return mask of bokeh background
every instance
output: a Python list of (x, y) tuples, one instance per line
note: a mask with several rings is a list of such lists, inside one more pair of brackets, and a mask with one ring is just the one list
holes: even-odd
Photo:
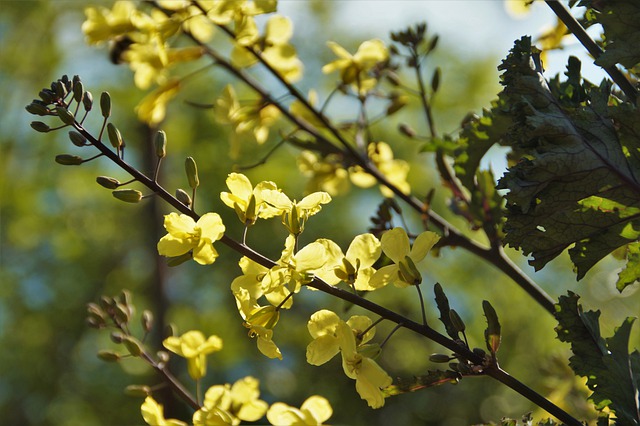
[[(113, 119), (127, 140), (127, 159), (144, 171), (153, 170), (148, 128), (138, 122), (132, 110), (145, 94), (135, 88), (129, 68), (109, 63), (106, 48), (88, 48), (80, 29), (85, 1), (53, 1), (3, 1), (0, 5), (0, 358), (0, 423), (18, 425), (126, 425), (143, 423), (139, 411), (141, 399), (123, 395), (126, 385), (159, 383), (152, 371), (137, 359), (109, 365), (96, 358), (98, 349), (117, 349), (107, 334), (85, 326), (86, 304), (128, 288), (139, 310), (153, 310), (159, 325), (149, 344), (158, 348), (164, 325), (172, 324), (179, 333), (195, 328), (224, 338), (225, 349), (209, 358), (209, 374), (203, 385), (232, 382), (248, 374), (261, 380), (262, 397), (269, 402), (282, 401), (297, 406), (312, 393), (326, 396), (335, 409), (331, 424), (461, 425), (499, 420), (503, 416), (519, 417), (530, 410), (539, 418), (547, 416), (520, 396), (490, 379), (480, 378), (390, 398), (383, 409), (371, 411), (355, 392), (353, 381), (345, 377), (338, 358), (320, 368), (306, 365), (304, 349), (310, 339), (305, 325), (309, 315), (325, 305), (347, 315), (361, 313), (316, 292), (305, 292), (296, 298), (296, 309), (284, 314), (274, 336), (284, 355), (283, 361), (265, 359), (248, 338), (229, 291), (229, 283), (240, 273), (237, 255), (221, 245), (219, 261), (207, 268), (191, 262), (170, 270), (156, 254), (155, 245), (162, 232), (162, 217), (168, 207), (153, 198), (137, 205), (122, 204), (94, 182), (97, 175), (111, 175), (125, 181), (127, 177), (104, 160), (65, 168), (52, 161), (57, 153), (89, 154), (72, 147), (65, 132), (38, 134), (28, 126), (32, 118), (23, 108), (61, 74), (79, 75), (94, 96), (105, 90), (111, 93), (114, 106)], [(440, 47), (427, 64), (429, 71), (439, 66), (443, 73), (441, 90), (434, 102), (439, 132), (454, 133), (465, 115), (488, 105), (500, 89), (497, 66), (516, 38), (528, 33), (534, 36), (555, 23), (554, 16), (540, 3), (525, 18), (508, 15), (502, 1), (307, 1), (281, 1), (279, 13), (292, 17), (296, 30), (293, 40), (306, 66), (302, 89), (330, 90), (333, 79), (322, 75), (319, 68), (333, 57), (323, 42), (331, 39), (353, 50), (362, 40), (377, 37), (389, 41), (389, 33), (426, 20), (430, 34), (440, 34)], [(504, 336), (499, 359), (507, 371), (579, 416), (587, 416), (584, 395), (567, 366), (568, 348), (555, 339), (553, 319), (509, 280), (465, 251), (448, 249), (423, 264), (429, 321), (438, 323), (431, 287), (439, 281), (467, 325), (472, 346), (482, 347), (484, 326), (480, 300), (489, 299), (500, 315)], [(186, 187), (182, 169), (185, 156), (197, 158), (202, 184), (198, 194), (199, 209), (220, 212), (231, 236), (240, 237), (241, 230), (234, 213), (218, 200), (227, 174), (237, 165), (250, 164), (262, 158), (274, 143), (248, 149), (236, 162), (228, 159), (229, 131), (215, 123), (211, 110), (193, 108), (187, 102), (212, 103), (229, 79), (221, 70), (214, 70), (193, 80), (171, 107), (162, 128), (169, 134), (168, 154), (161, 176), (166, 188)], [(565, 256), (553, 262), (543, 271), (534, 274), (520, 253), (509, 254), (555, 298), (569, 290), (579, 293), (586, 308), (602, 309), (602, 332), (607, 337), (625, 316), (637, 315), (640, 298), (637, 283), (620, 296), (613, 285), (622, 264), (606, 258), (582, 281), (577, 283)], [(380, 197), (379, 191), (355, 189), (336, 199), (308, 223), (304, 236), (309, 241), (321, 237), (332, 238), (344, 248), (353, 236), (366, 231)], [(436, 187), (435, 208), (463, 229), (466, 225), (447, 212), (445, 189), (439, 189), (429, 154), (418, 154), (419, 144), (402, 138), (394, 124), (377, 129), (380, 138), (394, 145), (397, 156), (413, 162), (410, 182), (419, 196)], [(406, 330), (397, 332), (386, 347), (380, 362), (393, 377), (411, 377), (437, 367), (428, 361), (429, 354), (443, 350)], [(295, 166), (295, 148), (279, 149), (264, 165), (244, 172), (255, 182), (272, 179), (289, 194), (300, 198), (306, 187)], [(278, 258), (285, 232), (276, 219), (249, 234), (249, 243), (272, 258)], [(372, 298), (409, 315), (419, 317), (416, 293), (389, 288)], [(581, 55), (592, 80), (604, 78), (576, 44), (549, 56), (548, 74), (561, 72), (568, 54)], [(420, 110), (408, 107), (401, 119), (424, 131)], [(486, 161), (500, 177), (504, 162), (497, 151)], [(168, 415), (189, 415), (181, 405), (166, 401)], [(192, 389), (182, 364), (178, 361), (172, 366)], [(391, 327), (380, 325), (377, 338), (382, 339)], [(351, 110), (333, 111), (334, 116), (349, 118)], [(418, 221), (408, 213), (409, 224)]]

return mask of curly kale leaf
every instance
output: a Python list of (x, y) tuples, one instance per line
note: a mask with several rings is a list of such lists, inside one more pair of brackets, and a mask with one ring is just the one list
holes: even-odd
[(587, 385), (593, 392), (590, 398), (600, 411), (606, 407), (615, 412), (617, 425), (640, 425), (640, 403), (638, 395), (638, 388), (640, 381), (640, 353), (636, 350), (629, 354), (628, 349), (630, 332), (634, 319), (628, 317), (615, 331), (613, 336), (605, 339), (601, 336), (599, 320), (600, 311), (583, 312), (578, 302), (579, 296), (569, 291), (568, 296), (561, 296), (557, 305), (555, 316), (559, 324), (556, 329), (559, 340), (570, 343), (573, 355), (570, 359), (570, 365), (576, 374), (587, 378)]
[(504, 242), (534, 256), (530, 263), (539, 270), (567, 248), (580, 280), (596, 262), (617, 248), (636, 241), (640, 236), (640, 113), (636, 107), (619, 101), (611, 95), (611, 85), (604, 81), (598, 88), (580, 78), (580, 61), (570, 57), (566, 81), (555, 78), (547, 82), (542, 73), (541, 65), (528, 37), (518, 40), (506, 60), (501, 63), (503, 92), (499, 95), (514, 123), (506, 135), (514, 148), (524, 153), (519, 163), (509, 169), (499, 181), (498, 188), (508, 190)]

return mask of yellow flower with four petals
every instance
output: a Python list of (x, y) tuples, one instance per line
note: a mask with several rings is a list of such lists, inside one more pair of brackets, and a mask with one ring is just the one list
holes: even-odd
[(168, 234), (161, 238), (157, 246), (159, 254), (169, 257), (176, 257), (181, 256), (191, 251), (194, 260), (200, 264), (204, 265), (213, 263), (218, 256), (217, 252), (213, 246), (213, 242), (221, 239), (225, 231), (225, 227), (220, 217), (217, 213), (205, 213), (197, 222), (192, 218), (184, 214), (171, 213), (165, 216), (164, 222), (164, 226)]

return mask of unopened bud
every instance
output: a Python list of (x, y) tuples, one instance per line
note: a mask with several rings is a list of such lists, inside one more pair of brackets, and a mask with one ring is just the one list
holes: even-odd
[(415, 130), (405, 123), (401, 123), (398, 127), (398, 130), (404, 135), (408, 137), (413, 138), (417, 135), (416, 134)]
[(51, 130), (49, 126), (46, 123), (38, 121), (34, 121), (30, 123), (31, 128), (37, 131), (37, 132), (46, 133), (50, 131)]
[(78, 81), (74, 83), (73, 88), (73, 97), (75, 101), (79, 103), (82, 102), (84, 95), (84, 89), (83, 85), (81, 81)]
[(167, 265), (170, 267), (174, 267), (192, 259), (192, 253), (188, 252), (184, 254), (176, 257), (172, 257), (167, 261)]
[(123, 338), (123, 343), (129, 352), (132, 356), (137, 357), (143, 352), (143, 348), (141, 343), (135, 338), (131, 336), (125, 336), (124, 340)]
[(108, 123), (107, 128), (108, 137), (110, 141), (112, 146), (117, 149), (119, 149), (123, 144), (123, 142), (121, 134), (117, 127), (111, 123)]
[(148, 333), (149, 332), (150, 332), (153, 326), (153, 322), (154, 320), (152, 312), (148, 310), (144, 310), (141, 317), (141, 322), (143, 330)]
[(47, 104), (52, 104), (56, 96), (54, 92), (48, 89), (43, 89), (43, 90), (39, 92), (38, 96)]
[(170, 356), (170, 355), (168, 352), (164, 351), (158, 351), (157, 354), (158, 361), (162, 363), (166, 363), (169, 362)]
[(35, 101), (25, 107), (26, 111), (33, 115), (44, 116), (49, 115), (50, 110), (44, 105), (42, 103), (36, 102)]
[(429, 356), (429, 360), (432, 362), (439, 363), (446, 363), (451, 361), (451, 357), (445, 354), (434, 353)]
[(72, 82), (68, 77), (66, 74), (62, 76), (62, 78), (58, 80), (63, 84), (66, 91), (68, 92), (72, 90)]
[(65, 83), (59, 80), (57, 81), (52, 83), (52, 88), (58, 98), (64, 98), (68, 92)]
[(93, 104), (93, 97), (91, 92), (87, 91), (84, 96), (82, 100), (82, 101), (84, 108), (87, 112), (91, 111)]
[(117, 179), (111, 177), (105, 176), (99, 176), (96, 178), (96, 182), (100, 185), (108, 189), (114, 189), (118, 188), (121, 184), (120, 183)]
[(76, 131), (70, 131), (69, 134), (69, 138), (74, 145), (80, 147), (82, 147), (86, 145), (86, 139), (83, 135)]
[(155, 146), (156, 154), (158, 158), (164, 158), (166, 155), (166, 146), (167, 140), (166, 133), (161, 130), (156, 133), (155, 142)]
[(94, 316), (90, 316), (86, 318), (86, 323), (89, 327), (99, 329), (104, 328), (106, 325), (106, 321), (97, 317)]
[(129, 321), (131, 316), (131, 312), (129, 308), (125, 305), (121, 303), (116, 303), (115, 308), (115, 318), (118, 322), (122, 324), (130, 322)]
[(72, 125), (75, 123), (75, 119), (74, 114), (64, 107), (59, 106), (55, 108), (58, 116), (63, 123), (68, 125)]
[(177, 189), (176, 192), (176, 198), (183, 204), (188, 207), (190, 207), (192, 203), (192, 200), (190, 196), (185, 191), (181, 189)]
[(151, 389), (149, 386), (145, 385), (130, 385), (125, 388), (125, 392), (128, 396), (141, 397), (145, 397), (151, 394)]
[(125, 337), (125, 336), (122, 332), (118, 331), (115, 331), (110, 334), (110, 336), (111, 340), (115, 343), (119, 344), (122, 343)]
[(73, 155), (65, 154), (60, 154), (55, 157), (55, 161), (59, 164), (64, 165), (79, 165), (83, 163), (84, 161), (81, 157)]
[(121, 356), (117, 353), (110, 351), (104, 350), (100, 350), (97, 355), (101, 360), (109, 362), (116, 362), (120, 360)]
[(111, 113), (111, 100), (110, 96), (108, 92), (102, 92), (100, 99), (100, 104), (101, 112), (103, 117), (106, 118), (110, 117)]
[(187, 175), (189, 185), (193, 190), (199, 186), (199, 179), (197, 170), (197, 166), (195, 160), (191, 157), (187, 157), (185, 164), (186, 175)]
[(140, 202), (142, 198), (142, 194), (140, 191), (132, 189), (119, 189), (112, 192), (113, 196), (119, 200), (131, 203), (136, 203)]

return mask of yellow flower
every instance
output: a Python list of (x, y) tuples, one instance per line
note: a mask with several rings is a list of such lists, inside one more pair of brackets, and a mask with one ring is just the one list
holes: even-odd
[[(367, 400), (369, 406), (373, 408), (381, 408), (384, 404), (384, 394), (380, 390), (391, 385), (392, 379), (370, 356), (370, 354), (377, 355), (381, 349), (376, 345), (367, 344), (373, 337), (375, 333), (375, 328), (371, 327), (372, 322), (367, 316), (353, 316), (346, 322), (342, 320), (333, 312), (326, 310), (321, 310), (312, 315), (308, 323), (308, 329), (314, 340), (308, 345), (306, 355), (308, 364), (321, 365), (327, 362), (339, 352), (342, 356), (343, 370), (348, 377), (356, 380), (356, 389), (362, 399)], [(368, 330), (363, 336), (361, 333)]]
[(375, 271), (372, 266), (378, 259), (381, 253), (381, 242), (372, 234), (363, 234), (355, 237), (351, 243), (345, 255), (340, 254), (339, 260), (333, 270), (333, 278), (328, 279), (327, 282), (334, 285), (341, 281), (344, 281), (359, 291), (376, 289), (370, 286), (369, 282)]
[(222, 340), (217, 336), (213, 335), (206, 339), (201, 331), (194, 330), (187, 332), (180, 337), (174, 336), (168, 337), (163, 341), (163, 345), (169, 350), (187, 359), (189, 375), (195, 380), (198, 380), (206, 375), (206, 355), (221, 350), (223, 345)]
[(304, 226), (308, 217), (314, 215), (321, 210), (321, 205), (329, 203), (332, 197), (326, 192), (316, 192), (308, 195), (299, 202), (290, 199), (287, 195), (280, 191), (271, 190), (267, 190), (263, 192), (264, 201), (280, 211), (282, 215), (282, 221), (292, 235), (298, 236), (304, 230)]
[(268, 408), (268, 404), (264, 401), (259, 399), (259, 381), (251, 376), (248, 376), (237, 381), (232, 385), (227, 384), (223, 385), (216, 385), (209, 388), (205, 394), (203, 406), (199, 411), (194, 414), (193, 420), (195, 426), (204, 426), (226, 424), (238, 425), (241, 421), (254, 422), (263, 417)]
[[(383, 142), (375, 142), (368, 145), (368, 155), (371, 160), (379, 171), (394, 185), (400, 189), (403, 193), (410, 193), (410, 186), (406, 180), (410, 167), (408, 163), (402, 160), (394, 159), (392, 150), (390, 146)], [(374, 177), (367, 173), (359, 166), (355, 166), (349, 169), (351, 181), (356, 185), (365, 188), (372, 186), (378, 182)], [(393, 192), (388, 188), (381, 185), (380, 190), (385, 197), (393, 197)]]
[(349, 188), (349, 174), (343, 166), (342, 155), (338, 154), (329, 154), (321, 158), (319, 155), (311, 151), (305, 150), (300, 153), (297, 160), (299, 170), (305, 175), (312, 177), (307, 185), (307, 192), (320, 190), (325, 191), (333, 196), (346, 192)]
[(322, 67), (322, 71), (327, 74), (338, 70), (343, 83), (353, 85), (361, 95), (372, 89), (377, 83), (376, 77), (372, 76), (371, 72), (377, 64), (388, 59), (389, 53), (383, 41), (376, 39), (363, 42), (359, 47), (356, 53), (352, 55), (337, 43), (329, 41), (327, 44), (337, 57), (339, 58)]
[(412, 247), (406, 232), (403, 228), (395, 228), (384, 233), (381, 239), (381, 245), (383, 251), (395, 264), (385, 266), (376, 271), (369, 282), (369, 286), (375, 289), (385, 286), (389, 283), (393, 283), (398, 287), (405, 287), (420, 284), (422, 278), (419, 272), (416, 268), (416, 264), (423, 260), (434, 245), (436, 244), (440, 237), (433, 232), (426, 231), (417, 236)]
[(266, 142), (268, 138), (270, 129), (277, 121), (280, 116), (280, 111), (274, 104), (266, 104), (261, 100), (248, 105), (242, 106), (238, 100), (235, 91), (231, 85), (227, 85), (223, 91), (222, 95), (216, 100), (214, 110), (216, 121), (222, 124), (227, 124), (233, 126), (232, 139), (231, 155), (234, 159), (238, 156), (240, 139), (250, 132), (257, 144), (262, 144)]
[(534, 0), (504, 0), (504, 7), (507, 12), (511, 17), (520, 19), (528, 15), (530, 11), (531, 6)]
[(162, 405), (157, 403), (151, 396), (147, 396), (141, 407), (141, 412), (145, 422), (152, 426), (187, 426), (187, 423), (174, 419), (165, 419)]
[(138, 105), (136, 108), (136, 113), (141, 120), (149, 124), (157, 124), (164, 120), (166, 113), (166, 105), (172, 98), (176, 96), (180, 89), (180, 80), (174, 79), (163, 85), (147, 95)]
[(305, 400), (299, 410), (281, 402), (273, 403), (267, 412), (267, 418), (272, 425), (284, 426), (287, 425), (310, 425), (308, 426), (322, 425), (324, 421), (328, 420), (333, 413), (332, 407), (327, 399), (318, 395), (314, 395)]
[(239, 312), (245, 321), (243, 325), (249, 329), (248, 337), (257, 338), (257, 346), (261, 353), (270, 358), (275, 358), (282, 359), (282, 355), (278, 347), (273, 341), (273, 327), (276, 325), (279, 318), (279, 311), (275, 309), (275, 306), (260, 306), (257, 302), (257, 298), (262, 294), (258, 291), (252, 295), (250, 291), (243, 287), (237, 286), (233, 292)]
[(276, 184), (270, 181), (264, 181), (257, 184), (254, 189), (250, 181), (245, 175), (237, 173), (230, 173), (226, 181), (227, 186), (231, 192), (222, 192), (220, 196), (224, 204), (234, 209), (236, 212), (240, 221), (246, 225), (253, 225), (257, 218), (267, 219), (279, 215), (279, 211), (265, 202), (262, 195), (265, 190), (277, 190)]
[(136, 8), (135, 3), (130, 1), (116, 1), (112, 10), (102, 7), (89, 7), (85, 9), (86, 20), (82, 23), (82, 31), (86, 35), (88, 44), (96, 44), (107, 41), (113, 38), (128, 33), (137, 29), (132, 20), (136, 14), (140, 13)]
[(223, 236), (225, 229), (220, 217), (217, 213), (206, 213), (196, 222), (189, 216), (183, 214), (171, 213), (165, 216), (164, 222), (164, 226), (168, 233), (158, 243), (158, 253), (164, 256), (171, 257), (180, 256), (192, 251), (194, 260), (200, 264), (204, 265), (213, 263), (218, 256), (217, 252), (213, 246), (213, 242), (218, 240)]

